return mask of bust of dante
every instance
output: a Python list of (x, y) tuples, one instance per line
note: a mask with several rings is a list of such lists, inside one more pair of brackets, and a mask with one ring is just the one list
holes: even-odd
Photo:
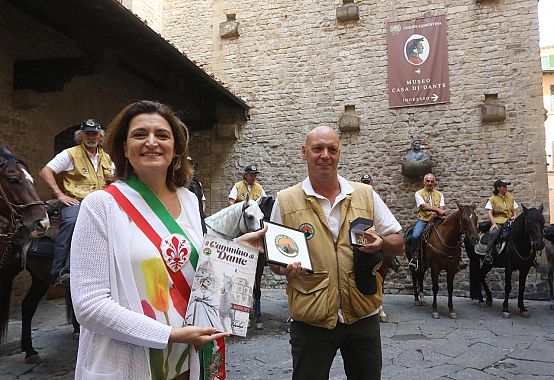
[(411, 148), (408, 152), (405, 157), (405, 160), (409, 162), (418, 162), (425, 161), (430, 159), (430, 155), (426, 152), (421, 149), (421, 140), (420, 140), (416, 138), (412, 140), (411, 144)]

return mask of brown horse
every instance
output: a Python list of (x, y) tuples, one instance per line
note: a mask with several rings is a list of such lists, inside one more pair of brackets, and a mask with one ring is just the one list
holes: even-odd
[[(449, 317), (453, 319), (457, 318), (457, 314), (454, 311), (452, 300), (454, 275), (458, 272), (462, 252), (461, 247), (462, 235), (466, 235), (474, 244), (478, 241), (477, 216), (475, 212), (475, 205), (463, 205), (456, 202), (458, 209), (447, 217), (439, 224), (434, 224), (431, 228), (430, 234), (422, 236), (423, 241), (422, 248), (422, 269), (418, 271), (411, 270), (414, 291), (415, 303), (421, 305), (423, 301), (419, 301), (419, 292), (423, 293), (423, 283), (426, 270), (429, 266), (431, 270), (433, 297), (432, 316), (436, 319), (440, 317), (437, 308), (437, 294), (439, 289), (438, 278), (441, 271), (445, 269), (447, 277)], [(406, 251), (407, 258), (411, 256), (410, 244), (406, 244)]]
[[(23, 248), (29, 237), (41, 237), (49, 227), (49, 222), (44, 203), (39, 198), (34, 188), (33, 180), (24, 162), (15, 156), (5, 147), (1, 145), (0, 150), (0, 214), (4, 223), (0, 223), (0, 342), (5, 338), (9, 316), (9, 310), (13, 279), (20, 272), (24, 269)], [(31, 273), (33, 279), (31, 287), (22, 304), (22, 335), (21, 346), (28, 359), (37, 354), (32, 347), (31, 336), (31, 319), (41, 298), (46, 292), (48, 288), (50, 266), (41, 267), (37, 272), (33, 270), (34, 264), (28, 261), (26, 267)]]

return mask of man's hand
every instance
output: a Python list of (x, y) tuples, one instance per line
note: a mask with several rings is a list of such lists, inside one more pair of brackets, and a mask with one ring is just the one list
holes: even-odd
[(78, 205), (80, 202), (78, 200), (61, 193), (61, 194), (57, 196), (57, 200), (63, 204), (67, 206), (71, 206)]
[(198, 346), (200, 346), (217, 339), (229, 336), (231, 334), (228, 332), (218, 332), (214, 327), (208, 328), (204, 328), (193, 326), (184, 326), (184, 327), (172, 329), (169, 338), (169, 342), (174, 342), (192, 344)]
[(360, 247), (359, 248), (360, 251), (366, 253), (373, 253), (381, 251), (383, 247), (383, 239), (376, 233), (375, 227), (372, 227), (364, 231), (364, 237), (367, 243)]
[(237, 242), (249, 246), (256, 249), (260, 252), (264, 252), (263, 238), (268, 228), (266, 224), (263, 228), (254, 232), (250, 232), (242, 235), (234, 240)]
[(295, 278), (301, 275), (306, 273), (306, 269), (301, 267), (301, 262), (294, 262), (296, 263), (289, 264), (285, 267), (273, 264), (269, 265), (271, 270), (275, 273), (281, 275), (285, 275), (288, 280)]

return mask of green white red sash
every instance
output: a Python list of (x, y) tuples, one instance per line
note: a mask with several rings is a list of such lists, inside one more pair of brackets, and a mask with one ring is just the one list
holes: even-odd
[[(117, 182), (103, 189), (111, 195), (122, 209), (158, 250), (166, 266), (167, 271), (179, 293), (188, 305), (192, 285), (199, 257), (196, 249), (185, 233), (154, 193), (142, 182), (134, 176), (129, 178), (125, 182)], [(198, 378), (205, 380), (212, 378), (214, 371), (218, 379), (225, 379), (225, 352), (224, 339), (219, 339), (216, 345), (209, 343), (198, 349), (198, 357), (191, 361), (191, 379)], [(202, 371), (195, 371), (195, 367), (200, 364), (198, 360), (202, 363)], [(214, 363), (213, 358), (217, 352), (219, 359)]]

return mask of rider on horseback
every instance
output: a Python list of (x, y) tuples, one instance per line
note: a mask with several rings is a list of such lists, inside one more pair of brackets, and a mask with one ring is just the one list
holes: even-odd
[[(109, 156), (101, 147), (104, 135), (104, 130), (98, 122), (92, 119), (84, 120), (80, 127), (75, 133), (75, 141), (78, 145), (64, 150), (54, 157), (39, 173), (62, 206), (59, 233), (55, 241), (54, 256), (51, 274), (53, 281), (60, 286), (68, 286), (69, 280), (69, 271), (67, 258), (69, 254), (73, 232), (82, 199), (94, 191), (104, 188), (107, 180), (113, 175), (112, 163)], [(56, 177), (59, 173), (62, 177), (62, 190), (58, 185)]]
[(416, 205), (418, 209), (418, 219), (413, 229), (411, 241), (411, 248), (412, 258), (408, 265), (416, 271), (421, 270), (420, 256), (421, 258), (420, 244), (419, 240), (429, 221), (436, 217), (443, 217), (446, 213), (446, 209), (443, 194), (435, 189), (436, 178), (433, 174), (429, 173), (424, 176), (424, 187), (415, 193)]
[(494, 182), (494, 187), (493, 194), (489, 199), (485, 207), (489, 221), (491, 222), (490, 237), (488, 242), (486, 255), (483, 260), (484, 264), (491, 265), (493, 264), (493, 255), (495, 251), (495, 247), (501, 231), (508, 220), (512, 220), (516, 218), (517, 214), (516, 210), (519, 206), (511, 195), (507, 194), (507, 186), (511, 184), (511, 183), (500, 179)]

